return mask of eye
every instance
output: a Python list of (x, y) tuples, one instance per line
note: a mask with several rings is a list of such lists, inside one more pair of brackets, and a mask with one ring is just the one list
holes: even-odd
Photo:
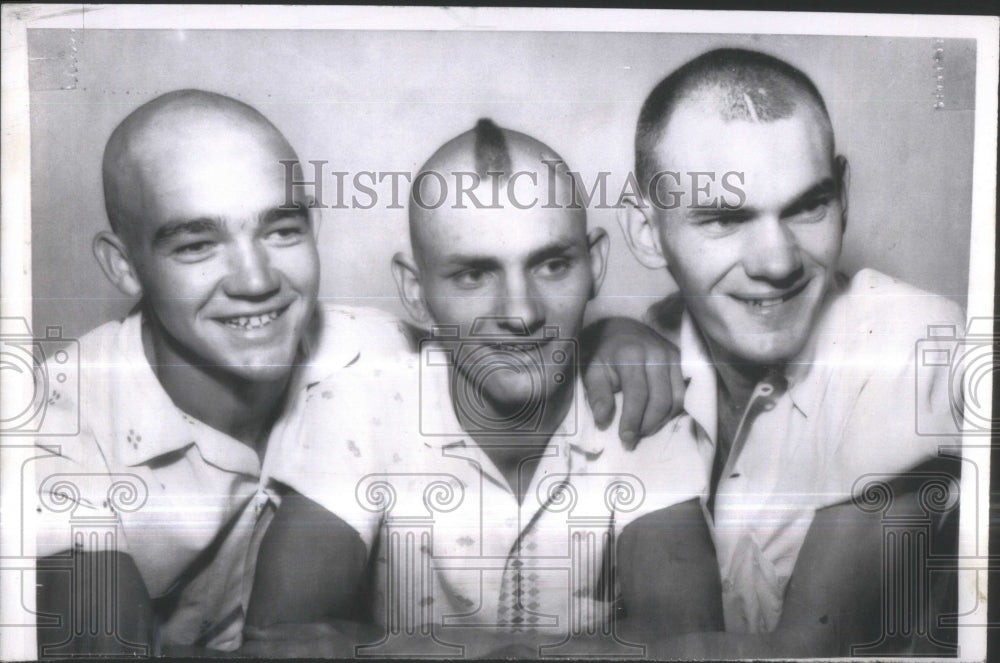
[(182, 244), (173, 249), (172, 254), (183, 260), (191, 261), (198, 260), (207, 256), (216, 245), (216, 242), (211, 240), (200, 240)]
[(289, 219), (289, 220), (279, 222), (273, 225), (268, 229), (266, 237), (268, 241), (279, 246), (292, 245), (301, 241), (309, 232), (307, 224), (303, 221)]
[(734, 215), (728, 215), (724, 216), (705, 218), (697, 223), (698, 227), (710, 235), (715, 236), (725, 235), (736, 231), (747, 219), (743, 217)]
[(536, 272), (541, 276), (547, 278), (557, 278), (563, 276), (570, 270), (572, 263), (570, 259), (565, 257), (548, 259), (536, 268)]
[(822, 220), (826, 215), (833, 198), (820, 198), (814, 200), (805, 202), (795, 213), (792, 218), (797, 221), (804, 222), (812, 222)]
[(487, 271), (480, 269), (465, 269), (451, 276), (451, 280), (459, 287), (469, 289), (481, 287), (488, 279), (489, 275)]

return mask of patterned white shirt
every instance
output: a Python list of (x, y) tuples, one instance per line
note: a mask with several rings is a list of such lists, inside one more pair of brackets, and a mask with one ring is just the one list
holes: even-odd
[(427, 371), (425, 346), (423, 374), (415, 359), (395, 371), (346, 369), (311, 389), (300, 405), (299, 434), (283, 442), (282, 464), (273, 471), (292, 487), (353, 525), (377, 561), (376, 616), (394, 632), (408, 625), (445, 642), (465, 626), (548, 635), (557, 643), (571, 632), (607, 628), (615, 591), (608, 583), (613, 566), (615, 536), (640, 516), (705, 494), (712, 448), (698, 442), (691, 417), (678, 417), (631, 453), (618, 441), (616, 424), (600, 432), (577, 384), (574, 405), (548, 443), (528, 483), (522, 504), (490, 457), (460, 425), (450, 397), (448, 371), (437, 366)]
[[(273, 456), (273, 442), (289, 423), (289, 412), (283, 412), (273, 428), (263, 467), (254, 449), (180, 411), (162, 387), (145, 356), (141, 339), (142, 315), (135, 312), (120, 322), (109, 322), (80, 338), (80, 401), (57, 391), (46, 412), (43, 431), (36, 441), (42, 453), (35, 459), (35, 486), (26, 486), (25, 504), (36, 504), (38, 556), (60, 555), (74, 547), (91, 552), (117, 550), (131, 555), (152, 598), (165, 615), (157, 636), (160, 644), (198, 645), (221, 650), (238, 649), (258, 543), (273, 510), (269, 466)], [(409, 351), (395, 319), (385, 313), (363, 309), (332, 308), (321, 312), (307, 362), (293, 376), (293, 394), (348, 363), (379, 362)], [(77, 435), (45, 436), (45, 431), (78, 431)]]

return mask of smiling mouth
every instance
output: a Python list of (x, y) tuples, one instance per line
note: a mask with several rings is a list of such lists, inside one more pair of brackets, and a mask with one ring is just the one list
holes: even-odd
[(772, 308), (780, 305), (790, 300), (802, 292), (807, 286), (809, 282), (807, 281), (780, 296), (770, 297), (749, 297), (732, 295), (734, 298), (751, 308), (762, 309)]
[(533, 347), (532, 345), (525, 343), (502, 342), (500, 343), (494, 343), (487, 346), (492, 350), (506, 352), (520, 352), (522, 353), (527, 351)]
[(267, 326), (280, 317), (288, 310), (289, 306), (288, 306), (262, 314), (250, 316), (237, 316), (217, 319), (229, 328), (246, 331), (258, 329)]

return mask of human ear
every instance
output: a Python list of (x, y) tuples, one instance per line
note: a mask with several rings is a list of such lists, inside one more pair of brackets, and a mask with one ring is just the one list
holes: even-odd
[(420, 281), (419, 269), (411, 257), (401, 252), (397, 252), (392, 259), (391, 270), (403, 305), (414, 320), (423, 323), (429, 321), (430, 315), (423, 298), (422, 287)]
[(653, 209), (648, 206), (641, 206), (636, 201), (625, 200), (619, 208), (617, 214), (618, 221), (623, 231), (628, 248), (640, 263), (649, 269), (660, 269), (667, 266), (667, 261), (663, 253)]
[(142, 296), (142, 286), (125, 244), (118, 235), (109, 231), (101, 231), (95, 236), (92, 246), (94, 255), (106, 277), (123, 293), (132, 297)]
[(592, 284), (590, 298), (593, 299), (599, 292), (606, 273), (608, 251), (610, 243), (610, 239), (603, 228), (596, 228), (588, 233), (588, 245), (592, 278)]

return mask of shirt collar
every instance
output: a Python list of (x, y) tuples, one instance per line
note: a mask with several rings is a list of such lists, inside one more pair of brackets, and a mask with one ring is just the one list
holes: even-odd
[(844, 294), (850, 279), (838, 272), (821, 308), (809, 339), (801, 351), (786, 365), (785, 376), (788, 381), (788, 392), (794, 406), (807, 418), (817, 416), (825, 395), (826, 379), (831, 370), (840, 370), (844, 364), (837, 356), (838, 348), (842, 346), (844, 323), (842, 319)]
[(344, 325), (350, 325), (354, 314), (346, 309), (329, 310), (318, 306), (301, 342), (300, 364), (297, 368), (290, 388), (293, 392), (322, 380), (334, 372), (357, 361), (360, 357), (361, 351), (356, 338)]
[[(427, 371), (422, 377), (420, 387), (419, 417), (435, 416), (435, 428), (441, 435), (423, 435), (423, 442), (427, 447), (438, 448), (474, 444), (470, 434), (463, 429), (454, 410), (450, 395), (448, 370), (443, 367), (432, 381), (426, 381)], [(593, 416), (586, 398), (581, 377), (577, 377), (573, 396), (574, 404), (554, 432), (549, 442), (550, 445), (560, 445), (589, 455), (600, 454), (604, 449), (608, 435), (596, 429)], [(424, 344), (421, 353), (421, 366), (428, 366), (426, 354), (432, 344)], [(423, 430), (424, 426), (418, 426), (417, 430)], [(621, 413), (620, 403), (617, 412)]]
[(686, 308), (682, 315), (676, 342), (680, 352), (682, 375), (687, 385), (684, 398), (684, 409), (701, 427), (712, 441), (716, 441), (718, 416), (717, 407), (717, 375), (709, 353), (695, 322)]
[[(681, 321), (678, 346), (681, 354), (682, 375), (688, 383), (684, 401), (684, 408), (702, 427), (713, 441), (717, 432), (717, 373), (702, 335), (689, 311), (685, 310)], [(815, 411), (818, 403), (822, 396), (819, 375), (812, 358), (815, 354), (819, 335), (817, 324), (809, 341), (800, 353), (787, 364), (783, 373), (788, 384), (787, 393), (794, 407), (808, 419)]]
[[(260, 462), (254, 450), (225, 434), (186, 414), (175, 405), (160, 383), (146, 357), (142, 342), (142, 313), (134, 313), (124, 320), (114, 341), (121, 363), (109, 372), (106, 366), (92, 368), (114, 376), (114, 382), (106, 385), (114, 393), (112, 432), (123, 462), (130, 466), (146, 464), (155, 459), (196, 445), (201, 455), (207, 462), (227, 470), (255, 476), (260, 473)], [(120, 407), (124, 403), (129, 403), (129, 408)]]
[[(684, 408), (704, 430), (711, 440), (715, 440), (717, 432), (717, 374), (700, 330), (679, 295), (674, 294), (653, 305), (646, 316), (647, 323), (678, 346), (680, 352), (682, 374), (687, 384)], [(816, 414), (823, 396), (823, 364), (816, 358), (829, 354), (822, 350), (834, 339), (826, 330), (830, 326), (829, 321), (834, 314), (832, 305), (839, 297), (843, 289), (844, 278), (838, 276), (832, 292), (828, 295), (815, 324), (810, 338), (802, 350), (785, 367), (784, 376), (788, 382), (787, 393), (794, 407), (808, 419)]]

